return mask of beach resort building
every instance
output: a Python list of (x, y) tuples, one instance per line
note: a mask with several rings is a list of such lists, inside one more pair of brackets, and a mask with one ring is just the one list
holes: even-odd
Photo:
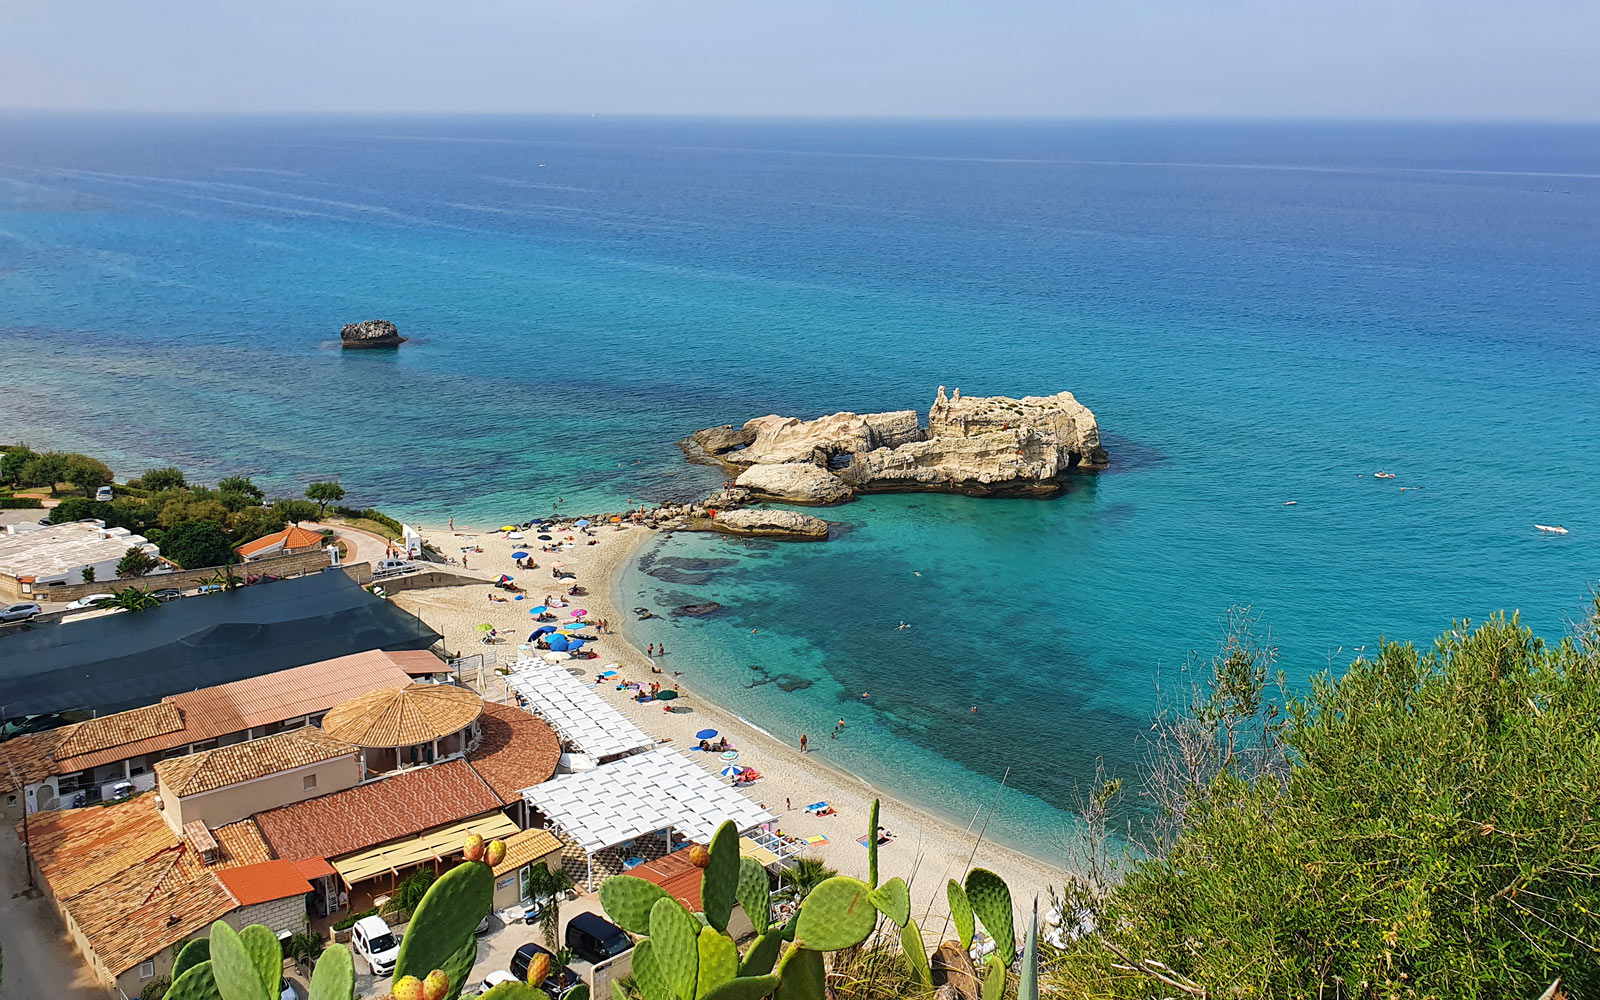
[[(85, 520), (54, 525), (23, 524), (8, 525), (0, 536), (0, 600), (51, 600), (50, 587), (85, 583), (85, 570), (93, 570), (93, 580), (106, 581), (117, 579), (116, 566), (130, 548), (136, 547), (159, 559), (160, 547), (124, 528), (107, 528), (102, 521)], [(171, 572), (171, 568), (163, 561), (153, 573)]]
[(326, 547), (329, 543), (320, 533), (301, 527), (297, 524), (291, 524), (283, 529), (241, 545), (236, 550), (241, 558), (247, 562), (275, 556), (312, 552)]

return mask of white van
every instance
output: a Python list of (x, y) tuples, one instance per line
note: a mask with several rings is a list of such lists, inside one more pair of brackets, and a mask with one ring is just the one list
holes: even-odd
[(373, 568), (373, 577), (389, 576), (412, 571), (416, 568), (415, 564), (410, 560), (398, 558), (388, 558), (379, 561)]

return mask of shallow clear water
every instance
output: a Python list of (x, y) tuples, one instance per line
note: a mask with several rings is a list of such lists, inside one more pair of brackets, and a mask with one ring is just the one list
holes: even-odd
[[(622, 585), (652, 609), (713, 598), (731, 609), (718, 619), (638, 628), (745, 715), (787, 739), (806, 728), (845, 767), (965, 821), (1012, 766), (999, 834), (1048, 857), (1074, 785), (1100, 758), (1128, 777), (1153, 699), (1153, 677), (1211, 643), (1228, 604), (1252, 603), (1273, 628), (1295, 682), (1382, 635), (1423, 641), (1457, 617), (1516, 607), (1541, 633), (1559, 635), (1600, 572), (1596, 447), (1600, 434), (1600, 127), (377, 119), (0, 118), (0, 122), (0, 437), (105, 454), (122, 471), (173, 461), (205, 478), (246, 470), (284, 489), (337, 473), (353, 496), (420, 518), (492, 519), (703, 494), (722, 474), (685, 464), (672, 442), (696, 427), (763, 414), (926, 407), (940, 383), (974, 394), (1073, 391), (1099, 415), (1114, 465), (1051, 501), (875, 496), (829, 512), (850, 529), (826, 545), (777, 547), (679, 535)], [(396, 353), (340, 353), (339, 326), (381, 315), (415, 339)], [(1539, 536), (1534, 521), (1571, 527), (1565, 538)], [(825, 739), (842, 713), (847, 736)]]

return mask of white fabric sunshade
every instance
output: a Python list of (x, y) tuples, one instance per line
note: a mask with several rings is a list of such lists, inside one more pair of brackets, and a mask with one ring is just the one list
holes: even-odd
[(723, 821), (732, 820), (742, 833), (777, 818), (682, 755), (665, 747), (606, 763), (590, 771), (559, 776), (521, 792), (526, 802), (546, 815), (590, 853), (669, 826), (696, 841), (706, 844)]
[(520, 659), (505, 680), (528, 702), (528, 708), (546, 720), (564, 740), (573, 744), (582, 752), (599, 757), (612, 756), (650, 747), (655, 743), (654, 739), (616, 709), (607, 703), (585, 682), (560, 666), (555, 666), (533, 659)]

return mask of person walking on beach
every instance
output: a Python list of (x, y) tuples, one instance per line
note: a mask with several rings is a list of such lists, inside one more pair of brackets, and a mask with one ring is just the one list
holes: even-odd
[(799, 740), (799, 747), (802, 753), (808, 753), (808, 738), (806, 734), (802, 733)]
[(792, 802), (790, 798), (786, 796), (785, 805), (786, 811), (791, 810), (792, 808)]

